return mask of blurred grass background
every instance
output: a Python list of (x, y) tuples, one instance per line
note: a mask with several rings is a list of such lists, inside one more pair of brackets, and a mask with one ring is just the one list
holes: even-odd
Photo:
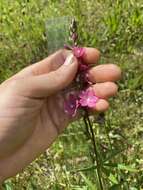
[[(104, 189), (115, 190), (139, 190), (143, 189), (143, 97), (143, 0), (91, 0), (27, 0), (0, 0), (0, 80), (1, 82), (18, 71), (22, 68), (43, 58), (48, 55), (45, 25), (46, 20), (50, 18), (65, 16), (75, 16), (79, 22), (79, 27), (80, 41), (81, 45), (97, 47), (101, 52), (101, 57), (100, 64), (105, 63), (114, 63), (120, 66), (123, 71), (123, 75), (122, 79), (119, 83), (119, 93), (117, 97), (111, 99), (111, 107), (105, 116), (105, 122), (100, 124), (95, 122), (94, 128), (102, 170), (102, 175), (104, 183)], [(92, 163), (91, 155), (92, 151), (92, 145), (85, 135), (86, 131), (82, 121), (69, 126), (65, 131), (47, 152), (42, 155), (29, 166), (20, 174), (13, 178), (5, 181), (5, 190), (48, 190), (96, 190), (100, 189), (96, 177), (96, 168)]]

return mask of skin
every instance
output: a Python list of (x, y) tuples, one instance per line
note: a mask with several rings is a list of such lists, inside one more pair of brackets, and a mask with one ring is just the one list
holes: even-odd
[[(58, 136), (71, 121), (71, 119), (64, 111), (63, 105), (65, 98), (69, 92), (63, 93), (60, 90), (66, 89), (73, 80), (76, 74), (78, 66), (78, 61), (74, 56), (71, 63), (65, 66), (64, 62), (71, 52), (65, 50), (61, 50), (37, 63), (27, 67), (1, 84), (0, 87), (0, 106), (1, 104), (0, 113), (0, 182), (2, 182), (6, 179), (17, 174), (48, 148)], [(121, 78), (121, 71), (116, 65), (110, 64), (105, 65), (100, 65), (93, 67), (89, 71), (89, 80), (93, 83), (92, 87), (97, 95), (101, 98), (97, 103), (95, 108), (90, 111), (99, 112), (105, 111), (109, 108), (108, 98), (115, 95), (117, 92), (117, 86), (114, 82)], [(84, 61), (88, 64), (93, 64), (97, 63), (100, 54), (98, 50), (93, 48), (85, 48), (86, 52), (84, 56)]]

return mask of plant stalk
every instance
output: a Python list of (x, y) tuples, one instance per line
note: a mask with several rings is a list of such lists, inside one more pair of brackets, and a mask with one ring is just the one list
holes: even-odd
[(86, 128), (89, 133), (88, 135), (88, 137), (90, 133), (90, 138), (92, 142), (93, 146), (94, 153), (95, 157), (95, 161), (97, 166), (97, 170), (98, 180), (100, 185), (100, 189), (103, 190), (104, 190), (103, 187), (101, 174), (100, 167), (100, 162), (99, 160), (97, 148), (95, 135), (93, 130), (92, 126), (88, 113), (87, 109), (86, 112), (86, 113), (84, 117), (84, 121)]

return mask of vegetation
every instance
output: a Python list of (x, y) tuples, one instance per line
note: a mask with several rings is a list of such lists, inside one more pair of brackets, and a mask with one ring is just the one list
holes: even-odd
[[(142, 0), (118, 0), (114, 1), (108, 0), (92, 0), (88, 1), (82, 0), (77, 1), (75, 0), (17, 0), (13, 1), (9, 0), (0, 0), (0, 21), (1, 25), (0, 30), (0, 81), (3, 81), (25, 66), (41, 59), (48, 55), (45, 23), (48, 18), (60, 17), (64, 15), (75, 16), (79, 22), (79, 27), (80, 41), (82, 45), (97, 47), (102, 53), (100, 64), (111, 62), (120, 66), (123, 71), (123, 75), (122, 79), (119, 83), (119, 95), (115, 98), (111, 99), (111, 107), (105, 115), (105, 121), (95, 121), (94, 127), (100, 167), (104, 186), (104, 190), (143, 190), (143, 92), (143, 4)], [(96, 165), (93, 164), (92, 159), (93, 146), (91, 142), (87, 137), (86, 131), (82, 121), (71, 124), (53, 145), (53, 146), (37, 159), (20, 174), (6, 181), (4, 186), (6, 190), (45, 190), (49, 189), (54, 190), (100, 190), (99, 184), (97, 180)]]

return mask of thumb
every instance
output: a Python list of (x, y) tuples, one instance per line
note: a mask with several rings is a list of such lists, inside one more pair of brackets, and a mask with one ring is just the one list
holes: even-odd
[(33, 97), (46, 97), (58, 91), (63, 89), (69, 85), (71, 83), (75, 76), (77, 72), (78, 66), (78, 62), (76, 58), (75, 58), (73, 54), (69, 54), (66, 59), (64, 63), (58, 69), (47, 74), (40, 75), (36, 76), (32, 76), (24, 79), (19, 80), (17, 87), (18, 93), (22, 94), (21, 95)]

